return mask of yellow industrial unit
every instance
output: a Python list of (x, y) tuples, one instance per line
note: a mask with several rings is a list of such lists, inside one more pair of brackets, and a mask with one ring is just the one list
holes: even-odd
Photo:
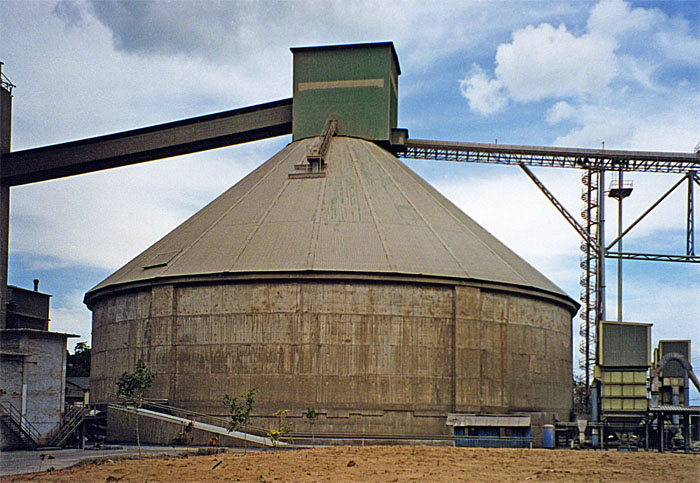
[(603, 321), (599, 332), (600, 348), (599, 347), (600, 361), (596, 375), (601, 384), (601, 409), (604, 414), (646, 411), (648, 406), (647, 391), (647, 373), (649, 368), (650, 356), (651, 324), (647, 323), (617, 322)]
[(602, 410), (605, 412), (628, 411), (645, 411), (647, 408), (647, 375), (646, 371), (618, 370), (602, 370)]

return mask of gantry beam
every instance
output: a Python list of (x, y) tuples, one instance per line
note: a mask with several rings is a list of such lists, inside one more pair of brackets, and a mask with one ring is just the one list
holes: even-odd
[(689, 263), (700, 263), (700, 256), (688, 255), (657, 254), (649, 253), (640, 253), (626, 252), (622, 253), (618, 252), (606, 252), (605, 254), (606, 258), (631, 260), (654, 261), (676, 262)]
[(690, 153), (657, 152), (591, 149), (475, 143), (455, 142), (409, 139), (406, 143), (406, 151), (397, 153), (397, 156), (405, 158), (511, 165), (589, 169), (665, 173), (684, 173), (694, 170), (700, 170), (700, 158), (698, 154)]
[(5, 185), (18, 185), (75, 175), (217, 148), (288, 134), (292, 133), (292, 98), (263, 104), (97, 137), (38, 148), (12, 152), (3, 154), (0, 169), (1, 182)]

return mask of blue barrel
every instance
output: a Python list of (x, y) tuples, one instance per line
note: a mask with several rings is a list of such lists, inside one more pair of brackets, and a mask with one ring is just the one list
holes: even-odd
[(550, 424), (543, 425), (543, 448), (555, 448), (555, 431), (554, 426)]

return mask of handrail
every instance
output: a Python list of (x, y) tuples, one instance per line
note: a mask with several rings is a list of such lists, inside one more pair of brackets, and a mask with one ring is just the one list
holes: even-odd
[(440, 434), (442, 435), (432, 435), (400, 434), (378, 433), (350, 433), (334, 432), (323, 433), (299, 431), (300, 432), (291, 432), (284, 435), (279, 439), (285, 441), (289, 439), (309, 439), (313, 438), (317, 440), (330, 439), (348, 439), (353, 440), (357, 439), (372, 440), (416, 440), (453, 441), (461, 436)]
[(62, 446), (68, 438), (85, 418), (85, 408), (80, 406), (70, 405), (65, 412), (61, 422), (61, 424), (56, 434), (51, 438), (50, 446)]
[(19, 410), (11, 403), (8, 401), (0, 401), (0, 411), (10, 417), (20, 428), (23, 431), (28, 435), (34, 444), (38, 445), (41, 439), (41, 433), (31, 424), (27, 418), (23, 416)]
[[(228, 418), (219, 417), (193, 411), (176, 407), (161, 403), (144, 400), (142, 407), (154, 408), (169, 411), (184, 418), (203, 422), (227, 429), (230, 421)], [(267, 429), (251, 425), (246, 425), (243, 431), (251, 434), (266, 437), (268, 432)]]

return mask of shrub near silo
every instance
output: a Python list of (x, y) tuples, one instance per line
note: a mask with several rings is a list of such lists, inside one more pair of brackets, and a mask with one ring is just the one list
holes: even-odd
[[(243, 430), (244, 434), (244, 454), (247, 454), (247, 434), (245, 431), (246, 427), (249, 423), (251, 418), (250, 414), (255, 402), (255, 396), (259, 390), (256, 386), (236, 397), (224, 394), (223, 403), (226, 406), (230, 413), (231, 420), (227, 428), (229, 432)], [(238, 398), (242, 399), (239, 402)]]
[(134, 372), (130, 373), (126, 372), (122, 373), (116, 384), (118, 397), (124, 397), (127, 403), (133, 404), (136, 415), (136, 432), (139, 457), (141, 456), (138, 408), (142, 406), (145, 392), (151, 385), (155, 375), (149, 371), (144, 361), (139, 359), (136, 364)]
[(304, 414), (304, 416), (308, 421), (311, 427), (312, 437), (312, 446), (315, 446), (314, 425), (318, 419), (319, 413), (316, 409), (311, 407), (307, 407), (307, 411)]

